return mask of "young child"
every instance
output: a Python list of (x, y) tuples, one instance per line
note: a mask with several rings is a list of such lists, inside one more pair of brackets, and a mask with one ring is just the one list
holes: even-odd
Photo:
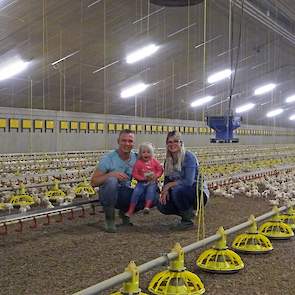
[(163, 172), (163, 168), (158, 160), (154, 159), (154, 149), (152, 143), (142, 143), (139, 147), (139, 155), (138, 159), (134, 165), (132, 174), (133, 178), (137, 180), (137, 184), (134, 190), (132, 195), (131, 200), (128, 211), (125, 215), (129, 217), (132, 215), (138, 202), (140, 197), (144, 195), (145, 202), (144, 213), (148, 214), (150, 209), (152, 206), (155, 199), (156, 192), (157, 188), (157, 179), (161, 176)]

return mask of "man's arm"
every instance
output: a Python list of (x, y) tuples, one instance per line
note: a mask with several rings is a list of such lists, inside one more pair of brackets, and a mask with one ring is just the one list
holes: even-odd
[(98, 186), (104, 183), (109, 176), (109, 173), (105, 173), (98, 170), (95, 170), (93, 174), (92, 173), (91, 181), (91, 185), (94, 187)]
[(93, 174), (91, 180), (91, 185), (94, 187), (98, 186), (104, 183), (108, 177), (114, 177), (116, 178), (120, 181), (127, 180), (129, 176), (122, 172), (115, 172), (117, 171), (106, 173), (96, 169)]

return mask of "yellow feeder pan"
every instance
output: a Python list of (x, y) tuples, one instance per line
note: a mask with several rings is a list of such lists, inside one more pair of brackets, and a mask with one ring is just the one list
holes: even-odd
[(291, 226), (281, 221), (280, 217), (279, 216), (279, 211), (277, 207), (275, 206), (272, 210), (276, 212), (276, 214), (271, 221), (266, 222), (260, 226), (259, 231), (261, 233), (268, 237), (270, 239), (289, 239), (294, 236)]
[(138, 269), (134, 261), (131, 261), (125, 270), (126, 271), (130, 272), (132, 276), (130, 281), (124, 283), (122, 288), (117, 292), (111, 293), (111, 295), (131, 295), (135, 294), (140, 295), (148, 295), (145, 293), (141, 292), (141, 290), (139, 287), (139, 274)]
[(289, 213), (287, 214), (295, 214), (295, 210), (293, 206), (294, 205), (290, 205), (290, 209), (289, 207), (287, 212)]
[(131, 187), (134, 188), (135, 188), (137, 184), (137, 180), (134, 179), (134, 177), (131, 181)]
[(286, 224), (288, 224), (292, 229), (294, 232), (295, 226), (295, 210), (291, 207), (290, 206), (285, 214), (283, 214), (279, 215), (280, 220)]
[(257, 228), (257, 224), (254, 216), (252, 214), (249, 219), (251, 223), (251, 225), (249, 229), (246, 233), (238, 235), (234, 240), (232, 244), (232, 248), (237, 251), (245, 253), (256, 254), (268, 253), (269, 252), (273, 250), (273, 247), (270, 241), (267, 237), (262, 234), (259, 233)]
[(29, 206), (34, 204), (35, 203), (33, 197), (27, 194), (26, 195), (26, 190), (24, 185), (22, 182), (20, 185), (19, 194), (17, 195), (12, 196), (9, 201), (13, 206)]
[(65, 197), (65, 193), (61, 190), (59, 188), (59, 182), (56, 178), (54, 181), (54, 188), (53, 186), (52, 190), (46, 192), (45, 195), (45, 196), (49, 198), (49, 200), (56, 201), (58, 199), (63, 198)]
[(174, 260), (170, 261), (168, 269), (155, 275), (149, 285), (148, 289), (151, 293), (161, 295), (199, 295), (204, 293), (205, 289), (203, 284), (199, 277), (195, 274), (186, 270), (186, 268), (184, 265), (184, 253), (182, 248), (178, 242), (172, 250), (172, 252), (178, 253), (178, 257)]
[(196, 262), (197, 266), (202, 270), (209, 272), (218, 273), (233, 273), (238, 271), (244, 268), (244, 264), (240, 256), (236, 253), (228, 248), (226, 242), (226, 236), (223, 227), (220, 227), (217, 233), (220, 235), (220, 239), (214, 247), (203, 252), (198, 258)]
[(81, 194), (86, 193), (90, 195), (95, 195), (95, 191), (92, 186), (91, 186), (89, 182), (87, 182), (87, 178), (86, 180), (85, 176), (83, 182), (79, 183), (75, 188), (74, 191), (76, 195), (83, 195)]
[(5, 203), (0, 203), (0, 210), (4, 210), (6, 207), (5, 208)]

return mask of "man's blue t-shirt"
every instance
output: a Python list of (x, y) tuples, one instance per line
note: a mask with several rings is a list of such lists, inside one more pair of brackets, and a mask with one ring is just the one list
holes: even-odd
[(138, 154), (133, 151), (131, 151), (129, 159), (125, 161), (120, 158), (118, 153), (117, 150), (115, 150), (103, 156), (99, 162), (98, 161), (97, 168), (98, 170), (104, 173), (115, 172), (113, 171), (122, 172), (128, 175), (130, 181), (132, 179), (131, 178), (133, 167), (137, 159), (137, 155)]

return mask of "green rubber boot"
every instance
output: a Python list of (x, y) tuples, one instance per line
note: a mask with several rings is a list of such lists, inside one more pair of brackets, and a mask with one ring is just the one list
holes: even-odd
[(177, 230), (183, 230), (192, 229), (194, 226), (194, 224), (192, 220), (193, 216), (193, 210), (191, 209), (188, 210), (180, 213), (181, 218), (182, 218), (180, 222), (177, 224), (176, 229)]
[(117, 229), (116, 230), (115, 219), (115, 209), (112, 207), (106, 207), (104, 208), (105, 216), (105, 231), (109, 233), (116, 233)]

